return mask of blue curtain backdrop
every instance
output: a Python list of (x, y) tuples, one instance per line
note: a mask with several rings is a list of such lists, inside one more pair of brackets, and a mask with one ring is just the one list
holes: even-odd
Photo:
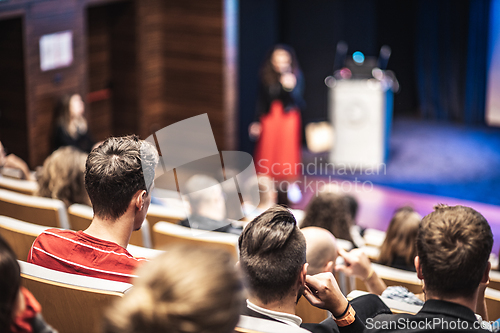
[(421, 114), (426, 119), (463, 122), (467, 124), (485, 124), (484, 116), (486, 93), (488, 36), (490, 0), (419, 0), (416, 44), (417, 43), (416, 67), (417, 73), (418, 96)]

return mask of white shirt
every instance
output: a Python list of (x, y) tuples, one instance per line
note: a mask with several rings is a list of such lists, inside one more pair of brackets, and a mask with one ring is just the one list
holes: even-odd
[(258, 306), (247, 300), (247, 304), (248, 308), (254, 311), (272, 318), (290, 325), (300, 327), (302, 320), (300, 317), (291, 314), (280, 312), (269, 310)]

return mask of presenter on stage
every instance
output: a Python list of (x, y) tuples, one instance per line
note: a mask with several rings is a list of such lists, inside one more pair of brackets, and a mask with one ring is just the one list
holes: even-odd
[(286, 192), (286, 184), (297, 178), (297, 164), (301, 162), (301, 111), (306, 106), (303, 97), (304, 80), (293, 49), (287, 45), (277, 44), (269, 53), (260, 71), (260, 85), (256, 116), (256, 121), (251, 124), (249, 128), (250, 137), (258, 140), (256, 146), (254, 159), (256, 163), (257, 173), (269, 176), (279, 182), (277, 185), (279, 192)]

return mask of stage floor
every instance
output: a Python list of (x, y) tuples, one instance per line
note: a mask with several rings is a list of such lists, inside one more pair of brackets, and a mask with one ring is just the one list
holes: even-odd
[[(390, 140), (389, 157), (385, 169), (378, 174), (370, 174), (349, 171), (343, 174), (330, 169), (320, 169), (319, 165), (329, 162), (327, 154), (313, 154), (307, 151), (303, 151), (303, 165), (313, 164), (318, 167), (303, 172), (306, 180), (302, 179), (303, 198), (296, 208), (305, 208), (317, 187), (314, 185), (304, 189), (303, 183), (310, 182), (349, 181), (353, 186), (355, 181), (359, 181), (357, 192), (353, 187), (350, 193), (358, 198), (360, 206), (357, 220), (360, 225), (381, 230), (386, 230), (393, 212), (400, 206), (408, 204), (414, 207), (420, 214), (425, 215), (431, 212), (435, 204), (461, 205), (470, 206), (483, 214), (490, 223), (495, 239), (493, 252), (498, 254), (500, 243), (500, 129), (486, 126), (471, 126), (406, 119), (395, 119)], [(358, 187), (367, 181), (364, 191)], [(369, 184), (373, 185), (373, 190), (367, 191)]]
[(304, 192), (302, 200), (293, 208), (304, 209), (311, 198), (315, 195), (315, 191), (311, 191), (310, 189), (316, 189), (316, 184), (320, 181), (320, 185), (331, 180), (341, 186), (346, 190), (351, 189), (347, 193), (357, 198), (359, 204), (359, 208), (357, 218), (357, 224), (363, 227), (367, 227), (385, 231), (388, 226), (394, 211), (401, 206), (408, 205), (412, 207), (423, 216), (433, 211), (433, 207), (438, 204), (457, 205), (461, 205), (470, 207), (478, 211), (486, 218), (490, 225), (494, 236), (494, 243), (492, 252), (498, 254), (500, 246), (500, 206), (493, 205), (441, 196), (423, 194), (412, 192), (376, 185), (372, 187), (365, 186), (364, 190), (358, 183), (358, 190), (355, 190), (355, 184), (345, 180), (332, 178), (328, 179), (321, 177), (309, 177), (306, 181), (310, 184), (309, 189)]
[[(375, 184), (419, 193), (430, 194), (492, 204), (500, 206), (500, 142), (500, 128), (482, 126), (474, 127), (455, 124), (403, 119), (394, 120), (390, 141), (389, 156), (385, 169), (378, 174), (354, 173), (341, 174), (332, 172), (331, 168), (326, 172), (314, 172), (306, 174), (313, 176), (330, 176), (350, 180), (370, 181)], [(328, 162), (328, 154), (311, 154), (306, 149), (303, 153), (303, 164), (312, 163), (319, 164)]]

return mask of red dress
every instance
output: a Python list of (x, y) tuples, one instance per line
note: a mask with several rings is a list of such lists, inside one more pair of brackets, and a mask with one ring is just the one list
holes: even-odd
[(258, 174), (263, 174), (278, 180), (296, 179), (297, 174), (303, 172), (300, 165), (301, 159), (301, 117), (298, 108), (293, 108), (287, 112), (284, 111), (283, 104), (280, 100), (275, 100), (271, 103), (269, 113), (261, 116), (260, 120), (262, 131), (255, 150), (255, 156), (256, 170)]

